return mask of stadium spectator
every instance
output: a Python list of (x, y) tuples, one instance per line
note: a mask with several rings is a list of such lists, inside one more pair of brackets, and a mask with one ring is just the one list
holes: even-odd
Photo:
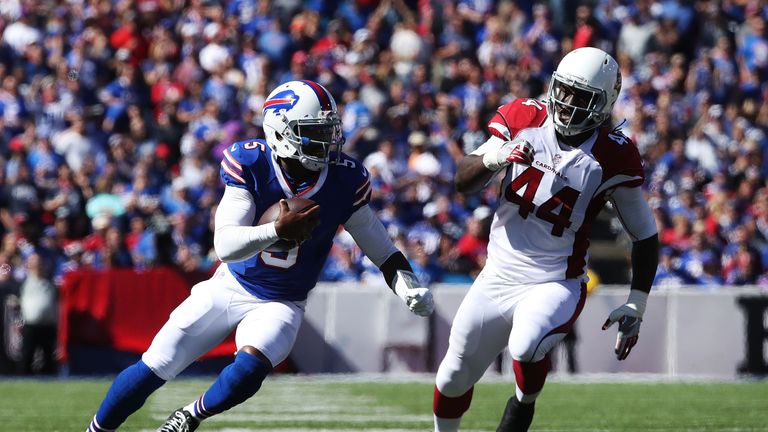
[(488, 226), (482, 222), (482, 219), (470, 215), (466, 220), (467, 227), (465, 232), (458, 242), (456, 246), (459, 258), (467, 261), (472, 269), (473, 275), (478, 273), (484, 267), (488, 242)]
[(737, 225), (730, 234), (730, 241), (723, 252), (723, 271), (724, 279), (727, 284), (740, 285), (756, 283), (762, 267), (758, 252), (751, 244), (747, 227), (743, 225)]
[[(350, 249), (346, 247), (335, 245), (332, 249), (330, 254), (321, 273), (322, 280), (332, 282), (351, 282), (358, 281), (360, 277), (360, 272), (352, 256)], [(428, 282), (423, 282), (426, 286)]]
[[(50, 375), (56, 373), (57, 365), (55, 357), (56, 341), (56, 335), (58, 316), (57, 289), (48, 277), (44, 262), (39, 254), (33, 253), (26, 257), (27, 276), (21, 285), (19, 297), (24, 324), (23, 331), (22, 366), (25, 374), (37, 373)], [(36, 361), (38, 349), (41, 353), (39, 366)]]
[(690, 248), (682, 251), (679, 260), (679, 267), (686, 276), (686, 281), (691, 284), (711, 287), (722, 285), (723, 279), (720, 274), (719, 251), (708, 241), (702, 229), (701, 230), (693, 233), (691, 237), (691, 243)]
[(675, 251), (672, 247), (666, 246), (660, 249), (660, 259), (656, 275), (654, 281), (654, 286), (658, 288), (674, 288), (686, 285), (688, 282), (685, 275), (679, 268), (679, 260), (675, 255)]

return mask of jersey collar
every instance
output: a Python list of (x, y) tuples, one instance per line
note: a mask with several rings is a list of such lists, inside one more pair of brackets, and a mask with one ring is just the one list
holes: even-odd
[(309, 198), (316, 194), (322, 187), (328, 175), (329, 165), (327, 165), (322, 169), (316, 183), (298, 195), (294, 193), (288, 182), (276, 157), (275, 153), (271, 153), (271, 162), (278, 181), (285, 195), (289, 198), (300, 196), (303, 198)]
[(565, 144), (562, 144), (558, 138), (554, 127), (554, 123), (549, 116), (548, 116), (543, 126), (546, 126), (549, 131), (549, 134), (553, 142), (557, 143), (558, 148), (562, 151), (569, 151), (578, 149), (585, 153), (591, 153), (591, 150), (597, 140), (599, 135), (600, 127), (596, 128), (591, 136), (585, 141), (577, 147), (571, 147)]

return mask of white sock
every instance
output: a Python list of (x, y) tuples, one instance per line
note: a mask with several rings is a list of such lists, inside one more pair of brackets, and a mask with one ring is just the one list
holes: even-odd
[(435, 432), (458, 432), (461, 420), (461, 417), (457, 418), (440, 418), (434, 415)]
[(540, 393), (541, 392), (537, 392), (532, 394), (523, 394), (519, 387), (516, 386), (516, 396), (517, 398), (521, 403), (528, 404), (535, 402), (536, 399)]
[(184, 407), (183, 406), (183, 410), (187, 412), (193, 416), (194, 417), (199, 419), (196, 414), (195, 409), (195, 405), (197, 402), (197, 400), (195, 400), (188, 405)]

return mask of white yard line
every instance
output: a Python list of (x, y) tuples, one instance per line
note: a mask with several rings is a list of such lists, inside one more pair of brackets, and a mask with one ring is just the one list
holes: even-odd
[[(295, 423), (305, 422), (326, 423), (344, 422), (348, 424), (361, 424), (361, 429), (311, 429), (315, 431), (351, 432), (357, 430), (376, 431), (372, 429), (364, 429), (364, 425), (389, 421), (415, 424), (411, 429), (394, 428), (390, 429), (377, 429), (382, 432), (397, 432), (423, 429), (424, 424), (431, 424), (433, 418), (428, 415), (417, 415), (409, 414), (395, 406), (380, 406), (374, 397), (350, 394), (345, 391), (340, 393), (332, 384), (343, 380), (315, 377), (280, 377), (269, 380), (263, 389), (248, 401), (222, 416), (213, 417), (205, 422), (206, 430), (225, 432), (237, 432), (249, 430), (290, 432), (301, 432), (295, 429)], [(196, 381), (194, 386), (174, 385), (161, 388), (147, 405), (154, 420), (161, 424), (173, 410), (190, 402), (199, 395), (201, 385)], [(252, 424), (252, 429), (217, 428), (217, 423), (230, 423), (233, 422)], [(285, 428), (279, 428), (282, 423), (286, 424)]]

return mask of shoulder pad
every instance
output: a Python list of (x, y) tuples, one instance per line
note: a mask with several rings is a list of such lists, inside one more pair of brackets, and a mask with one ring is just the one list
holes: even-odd
[(619, 175), (634, 179), (627, 186), (639, 186), (644, 180), (644, 175), (643, 162), (638, 149), (632, 140), (617, 129), (601, 128), (596, 142), (593, 147), (592, 152), (596, 159), (600, 164), (603, 170), (603, 182)]
[(547, 109), (545, 103), (535, 99), (519, 98), (498, 108), (495, 115), (488, 123), (488, 129), (491, 134), (504, 140), (511, 140), (523, 129), (542, 126), (547, 116)]
[(349, 179), (349, 184), (353, 186), (353, 212), (367, 204), (370, 200), (371, 194), (371, 185), (369, 173), (361, 161), (343, 153), (338, 162), (332, 161), (338, 168), (346, 171), (342, 174)]
[(245, 140), (243, 141), (235, 142), (225, 149), (223, 156), (226, 160), (230, 157), (242, 165), (250, 165), (262, 157), (268, 154), (269, 148), (263, 140)]
[(226, 185), (241, 187), (246, 186), (252, 177), (246, 174), (250, 170), (249, 168), (260, 160), (264, 160), (269, 153), (269, 149), (265, 142), (261, 140), (247, 140), (234, 143), (223, 150), (220, 173)]

